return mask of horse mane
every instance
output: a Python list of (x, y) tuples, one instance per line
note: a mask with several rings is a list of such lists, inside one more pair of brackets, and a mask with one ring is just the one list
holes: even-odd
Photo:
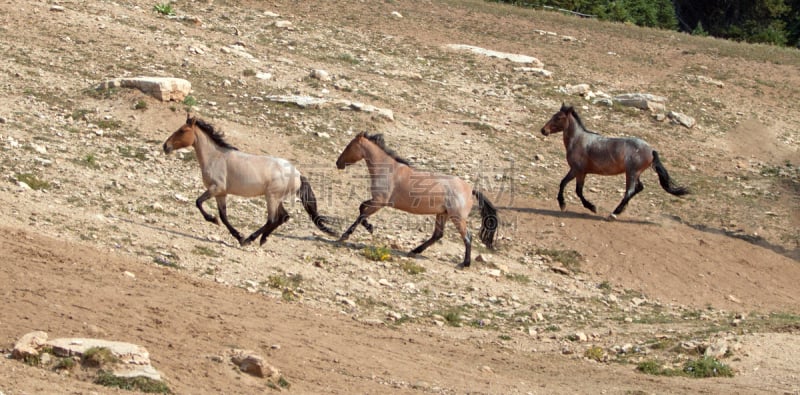
[(564, 106), (562, 105), (561, 111), (562, 111), (566, 113), (572, 113), (572, 114), (576, 121), (579, 126), (585, 131), (589, 133), (595, 134), (599, 134), (598, 133), (588, 129), (584, 124), (581, 117), (579, 115), (575, 110), (573, 106)]
[(401, 157), (393, 150), (386, 147), (384, 139), (382, 134), (378, 134), (370, 135), (365, 132), (364, 137), (375, 144), (380, 148), (388, 155), (400, 163), (408, 166), (412, 166), (411, 162), (405, 158)]
[(221, 130), (216, 130), (212, 125), (197, 117), (193, 117), (187, 120), (187, 123), (193, 123), (197, 126), (216, 144), (221, 147), (226, 148), (233, 150), (237, 150), (239, 149), (229, 144), (224, 138), (224, 134)]

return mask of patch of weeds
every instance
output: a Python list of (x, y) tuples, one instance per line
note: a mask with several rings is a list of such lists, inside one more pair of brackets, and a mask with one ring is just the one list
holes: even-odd
[(733, 377), (733, 372), (730, 367), (722, 363), (715, 358), (709, 357), (704, 357), (697, 360), (687, 362), (684, 366), (683, 370), (688, 376), (697, 378), (716, 377)]
[(452, 307), (448, 309), (443, 311), (438, 311), (434, 314), (437, 314), (444, 318), (445, 321), (448, 325), (456, 327), (461, 327), (463, 322), (463, 315), (465, 312), (465, 307)]
[(302, 275), (298, 274), (291, 275), (287, 275), (283, 274), (279, 275), (271, 275), (268, 277), (267, 284), (269, 287), (277, 289), (291, 289), (296, 288), (302, 283), (303, 279)]
[(552, 324), (545, 327), (546, 332), (547, 331), (552, 332), (556, 332), (561, 330), (561, 328), (559, 326)]
[(140, 151), (130, 146), (124, 145), (126, 146), (118, 146), (118, 151), (121, 156), (127, 158), (135, 159), (141, 161), (146, 161), (146, 156), (145, 152)]
[(510, 280), (521, 284), (529, 284), (531, 281), (529, 277), (527, 275), (514, 273), (507, 273), (506, 272), (505, 277)]
[(119, 360), (108, 347), (92, 347), (85, 351), (82, 356), (82, 364), (91, 367), (101, 367), (119, 362)]
[(192, 252), (197, 255), (207, 256), (212, 258), (219, 257), (222, 255), (213, 249), (205, 246), (196, 245), (193, 250)]
[(92, 111), (87, 109), (79, 109), (75, 110), (71, 113), (70, 118), (76, 121), (83, 120), (88, 120), (87, 115), (91, 113), (92, 113)]
[(148, 106), (147, 102), (143, 99), (140, 99), (134, 104), (133, 109), (136, 110), (145, 110), (149, 107)]
[(391, 252), (389, 248), (384, 246), (380, 247), (373, 246), (369, 246), (364, 249), (363, 254), (369, 260), (382, 262), (391, 260)]
[(593, 360), (600, 362), (603, 361), (604, 357), (604, 351), (602, 347), (598, 346), (592, 346), (584, 352), (584, 357)]
[(95, 89), (92, 88), (84, 90), (84, 94), (91, 98), (98, 99), (106, 100), (111, 98), (115, 96), (119, 91), (118, 89), (114, 88), (107, 88), (109, 89), (101, 88)]
[(171, 3), (162, 3), (154, 5), (153, 10), (154, 11), (162, 15), (167, 16), (172, 16), (176, 15), (175, 9), (173, 7)]
[(402, 261), (399, 266), (403, 271), (409, 274), (414, 275), (425, 273), (426, 269), (422, 266), (414, 262), (410, 261)]
[(75, 160), (75, 163), (94, 169), (99, 169), (100, 167), (97, 158), (94, 154), (90, 153), (91, 154), (88, 154), (82, 158)]
[(602, 281), (598, 286), (598, 288), (604, 291), (610, 292), (612, 290), (612, 286), (610, 282), (606, 281)]
[(172, 261), (165, 257), (161, 255), (157, 255), (159, 256), (154, 257), (154, 262), (159, 265), (162, 266), (169, 267), (177, 269), (181, 268), (180, 267), (176, 262)]
[(560, 262), (568, 269), (574, 272), (579, 272), (582, 259), (582, 257), (580, 253), (574, 250), (563, 250), (545, 249), (539, 248), (534, 252), (538, 255), (547, 256), (556, 261)]
[(18, 181), (27, 184), (31, 189), (36, 190), (47, 189), (51, 186), (49, 182), (40, 179), (35, 175), (31, 173), (20, 173), (15, 176)]
[(38, 355), (26, 355), (23, 359), (23, 363), (30, 366), (39, 366), (41, 363), (41, 359), (40, 355), (36, 354)]
[(336, 58), (341, 61), (355, 65), (359, 64), (360, 62), (356, 57), (351, 54), (347, 53), (340, 53)]
[(126, 390), (134, 390), (149, 393), (171, 394), (172, 392), (165, 383), (142, 376), (132, 377), (119, 377), (108, 371), (100, 370), (97, 377), (95, 378), (94, 383), (102, 386), (118, 388)]
[(98, 127), (102, 129), (113, 130), (120, 129), (122, 125), (122, 121), (114, 119), (104, 119), (96, 122)]
[(75, 360), (70, 357), (66, 357), (68, 358), (60, 358), (56, 363), (53, 368), (55, 370), (70, 370), (76, 366)]
[(249, 69), (245, 69), (242, 74), (246, 77), (252, 77), (256, 75), (257, 73), (255, 70), (251, 69), (247, 68)]
[(287, 389), (290, 387), (290, 383), (282, 376), (281, 375), (277, 381), (278, 382), (271, 382), (267, 383), (267, 386), (273, 389), (278, 390), (283, 389)]
[(197, 161), (197, 158), (194, 150), (191, 151), (183, 153), (183, 155), (181, 158), (182, 161), (187, 162), (193, 162)]
[(647, 360), (649, 361), (644, 361), (637, 364), (636, 370), (643, 373), (653, 375), (673, 376), (680, 372), (673, 369), (666, 369), (661, 366), (661, 364), (654, 360)]
[(183, 103), (183, 104), (190, 108), (197, 105), (198, 104), (198, 100), (194, 97), (190, 95), (188, 95), (184, 98)]
[(666, 368), (656, 361), (652, 360), (641, 362), (637, 365), (636, 370), (646, 374), (664, 376), (679, 376), (696, 378), (719, 377), (733, 377), (733, 372), (730, 367), (711, 357), (703, 357), (699, 359), (687, 362), (682, 369), (678, 369)]
[(511, 340), (512, 338), (511, 336), (504, 334), (502, 334), (497, 337), (502, 340), (507, 341)]

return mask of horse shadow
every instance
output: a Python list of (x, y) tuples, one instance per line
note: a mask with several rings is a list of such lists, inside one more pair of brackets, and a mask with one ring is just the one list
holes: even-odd
[[(789, 249), (779, 245), (771, 243), (762, 237), (713, 227), (708, 225), (691, 223), (676, 215), (666, 216), (671, 220), (701, 232), (717, 235), (722, 235), (731, 238), (742, 240), (758, 247), (766, 249), (793, 260), (800, 262), (800, 248)], [(658, 225), (656, 222), (644, 220), (627, 218), (619, 218), (612, 220), (606, 217), (591, 213), (569, 211), (565, 211), (527, 207), (510, 207), (497, 207), (501, 210), (514, 211), (524, 213), (529, 213), (558, 218), (564, 218), (611, 222), (618, 222), (642, 225)]]
[(498, 207), (499, 210), (520, 212), (521, 213), (528, 213), (557, 218), (565, 218), (607, 222), (617, 222), (644, 225), (656, 225), (656, 223), (652, 221), (638, 219), (622, 218), (611, 219), (597, 214), (591, 213), (571, 211), (564, 211), (548, 209), (544, 209), (529, 207), (514, 207), (507, 206), (503, 207)]
[(750, 235), (745, 233), (712, 227), (704, 224), (695, 224), (685, 221), (677, 215), (668, 216), (672, 220), (696, 230), (706, 233), (717, 235), (721, 235), (732, 238), (742, 240), (748, 243), (771, 251), (775, 253), (786, 257), (795, 261), (800, 262), (800, 247), (791, 249), (775, 244), (771, 243), (762, 237), (757, 235)]

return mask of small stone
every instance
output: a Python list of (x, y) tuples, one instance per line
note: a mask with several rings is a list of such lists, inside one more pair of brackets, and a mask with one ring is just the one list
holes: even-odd
[(59, 12), (64, 12), (65, 10), (66, 9), (62, 6), (57, 5), (53, 5), (50, 7), (50, 11)]
[(396, 11), (392, 11), (391, 14), (392, 17), (398, 19), (402, 19), (403, 17), (403, 16), (400, 12)]
[(310, 73), (311, 77), (319, 80), (324, 82), (331, 81), (332, 79), (330, 75), (326, 70), (319, 69), (315, 69)]
[(127, 271), (125, 271), (124, 270), (123, 275), (130, 278), (136, 278), (135, 274), (131, 272)]
[(708, 346), (705, 350), (704, 355), (705, 357), (720, 358), (724, 356), (728, 352), (728, 347), (727, 343), (723, 340), (718, 340), (718, 341)]
[(742, 302), (738, 298), (731, 294), (730, 293), (727, 297), (728, 300), (732, 302), (737, 304), (741, 304)]

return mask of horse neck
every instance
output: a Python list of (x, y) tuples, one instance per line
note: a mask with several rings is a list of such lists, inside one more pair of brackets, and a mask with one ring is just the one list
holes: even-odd
[(388, 154), (380, 147), (374, 143), (370, 141), (362, 145), (363, 155), (368, 168), (371, 175), (376, 175), (389, 174), (386, 170), (388, 168), (394, 168), (398, 163), (395, 159)]
[(210, 137), (206, 135), (206, 133), (201, 130), (195, 130), (195, 140), (193, 144), (198, 161), (203, 168), (208, 164), (222, 157), (225, 150), (212, 141)]
[(563, 132), (563, 138), (565, 146), (569, 146), (572, 141), (580, 137), (587, 135), (588, 133), (577, 121), (573, 115), (569, 115), (569, 119), (570, 121), (568, 126)]

